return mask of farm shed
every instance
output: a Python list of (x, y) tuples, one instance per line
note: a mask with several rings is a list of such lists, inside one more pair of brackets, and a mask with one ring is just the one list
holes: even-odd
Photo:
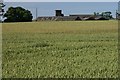
[(35, 20), (40, 21), (76, 21), (81, 20), (79, 21), (84, 20), (109, 20), (101, 16), (96, 16), (93, 14), (73, 14), (68, 16), (64, 16), (64, 14), (62, 14), (62, 10), (55, 10), (55, 16), (49, 16), (39, 17)]

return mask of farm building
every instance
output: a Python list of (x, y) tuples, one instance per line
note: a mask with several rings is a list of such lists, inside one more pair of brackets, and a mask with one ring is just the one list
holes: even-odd
[(101, 16), (96, 15), (96, 16), (93, 14), (73, 14), (68, 16), (64, 16), (64, 13), (63, 15), (62, 10), (55, 10), (55, 16), (50, 16), (46, 17), (48, 16), (43, 17), (39, 17), (35, 20), (40, 21), (72, 21), (85, 20), (109, 20)]

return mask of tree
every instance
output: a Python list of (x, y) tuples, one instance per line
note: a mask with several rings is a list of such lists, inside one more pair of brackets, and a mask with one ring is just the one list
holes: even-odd
[(109, 11), (107, 12), (102, 12), (102, 16), (107, 19), (112, 19), (113, 18), (111, 14), (113, 13)]
[(113, 18), (111, 14), (113, 13), (109, 11), (108, 12), (104, 12), (100, 13), (96, 12), (98, 13), (94, 12), (95, 17), (96, 16), (101, 16), (106, 19), (112, 19)]
[(4, 14), (4, 17), (8, 18), (3, 21), (6, 22), (27, 22), (32, 21), (33, 16), (32, 15), (30, 11), (28, 10), (23, 9), (25, 8), (19, 7), (9, 7), (8, 11)]
[(2, 9), (6, 6), (2, 3), (4, 2), (0, 2), (0, 22), (2, 22), (4, 11), (4, 9)]
[(98, 15), (96, 14), (98, 13), (94, 12), (94, 16)]

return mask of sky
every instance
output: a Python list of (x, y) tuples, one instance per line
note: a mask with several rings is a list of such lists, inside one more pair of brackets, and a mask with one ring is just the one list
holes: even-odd
[(118, 2), (120, 0), (4, 0), (4, 2)]
[(98, 12), (111, 11), (113, 16), (114, 17), (115, 17), (115, 13), (117, 9), (118, 11), (118, 2), (5, 2), (6, 7), (5, 8), (5, 12), (9, 7), (13, 6), (14, 7), (20, 6), (31, 11), (34, 18), (35, 20), (36, 16), (36, 10), (37, 8), (38, 17), (41, 16), (54, 16), (55, 14), (55, 10), (58, 9), (62, 10), (63, 14), (66, 16), (68, 16), (70, 14), (93, 14), (94, 12)]

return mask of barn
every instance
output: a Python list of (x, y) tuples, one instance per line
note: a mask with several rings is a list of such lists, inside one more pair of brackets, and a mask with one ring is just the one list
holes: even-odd
[(100, 16), (96, 16), (93, 14), (71, 14), (68, 16), (64, 16), (64, 13), (63, 15), (62, 10), (55, 10), (55, 16), (49, 16), (39, 17), (35, 20), (40, 21), (77, 21), (90, 20), (109, 20), (104, 18), (105, 17)]

